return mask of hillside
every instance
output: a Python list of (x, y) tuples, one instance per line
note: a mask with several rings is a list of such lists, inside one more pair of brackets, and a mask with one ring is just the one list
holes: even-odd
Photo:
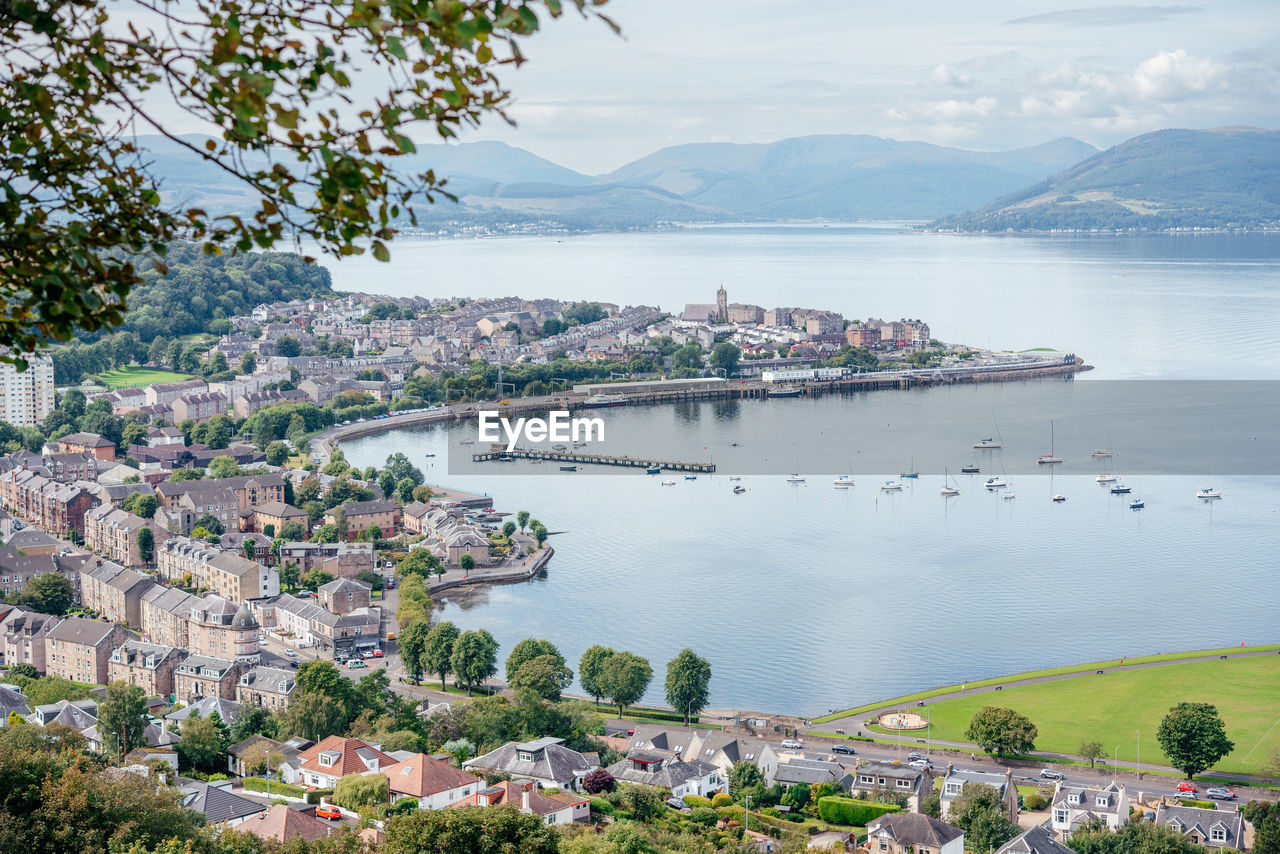
[(1164, 130), (1136, 137), (978, 210), (936, 221), (930, 228), (965, 231), (1124, 230), (1154, 230), (1196, 228), (1255, 228), (1280, 224), (1280, 132), (1248, 128), (1222, 128), (1211, 130)]

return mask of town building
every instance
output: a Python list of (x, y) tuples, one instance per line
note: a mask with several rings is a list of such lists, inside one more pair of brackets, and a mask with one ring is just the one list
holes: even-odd
[[(88, 511), (85, 515), (84, 541), (87, 548), (127, 568), (142, 568), (150, 563), (142, 559), (138, 536), (140, 530), (152, 528), (150, 522), (105, 502)], [(168, 534), (162, 529), (158, 531), (152, 529), (153, 548), (151, 557), (154, 561), (154, 544), (157, 539), (167, 538)]]
[(850, 346), (872, 348), (877, 347), (881, 340), (880, 328), (862, 324), (851, 326), (845, 330), (845, 340)]
[(347, 542), (329, 543), (287, 542), (282, 544), (279, 559), (281, 564), (291, 561), (297, 563), (300, 575), (304, 575), (314, 569), (319, 569), (336, 578), (354, 578), (364, 572), (374, 570), (374, 544), (367, 542)]
[(1060, 781), (1056, 784), (1051, 803), (1052, 828), (1064, 842), (1076, 830), (1097, 821), (1102, 822), (1108, 829), (1116, 830), (1129, 820), (1129, 801), (1124, 785), (1112, 783), (1104, 787), (1083, 787), (1067, 785)]
[(335, 614), (348, 614), (360, 608), (370, 608), (372, 587), (366, 583), (346, 578), (340, 578), (320, 586), (317, 592), (322, 607)]
[(237, 688), (237, 701), (247, 707), (258, 707), (276, 710), (287, 708), (290, 696), (296, 686), (296, 671), (289, 669), (259, 666), (243, 674), (240, 678)]
[(964, 831), (938, 819), (918, 813), (902, 812), (882, 815), (871, 822), (867, 827), (867, 848), (876, 854), (923, 854), (964, 854)]
[(1239, 810), (1220, 810), (1166, 803), (1162, 800), (1156, 810), (1154, 823), (1163, 826), (1205, 848), (1220, 850), (1246, 850), (1246, 830), (1243, 816)]
[(191, 606), (187, 624), (187, 647), (192, 653), (209, 656), (232, 659), (245, 664), (256, 664), (260, 660), (259, 625), (246, 603), (235, 604), (215, 594), (209, 594)]
[(248, 560), (237, 554), (220, 550), (200, 541), (181, 536), (172, 536), (156, 547), (156, 570), (158, 575), (171, 581), (180, 581), (189, 576), (191, 585), (212, 591), (234, 603), (240, 603), (259, 598), (279, 595), (279, 574), (277, 569)]
[(26, 469), (13, 469), (0, 474), (0, 500), (14, 516), (55, 536), (64, 537), (74, 534), (83, 538), (85, 513), (100, 502), (87, 488), (87, 483), (62, 484), (51, 478)]
[(45, 636), (62, 618), (14, 607), (0, 619), (0, 647), (7, 665), (22, 663), (29, 664), (42, 674), (46, 671)]
[(98, 460), (111, 461), (116, 460), (116, 445), (98, 434), (85, 432), (75, 432), (62, 437), (57, 440), (57, 448), (60, 453), (89, 454)]
[(391, 803), (395, 803), (408, 798), (415, 800), (421, 809), (441, 809), (470, 796), (485, 786), (483, 780), (456, 767), (448, 762), (418, 753), (403, 761), (380, 770), (389, 779)]
[(69, 617), (62, 620), (45, 634), (45, 674), (89, 684), (104, 684), (108, 682), (110, 656), (114, 649), (130, 637), (122, 626), (82, 617)]
[(85, 609), (95, 612), (104, 620), (138, 628), (141, 624), (140, 606), (142, 594), (156, 583), (150, 577), (126, 568), (111, 561), (96, 558), (92, 564), (86, 564), (79, 573), (81, 603)]
[(195, 703), (207, 697), (217, 697), (228, 700), (235, 700), (239, 678), (246, 668), (244, 663), (226, 659), (194, 654), (189, 656), (178, 665), (175, 675), (175, 693), (180, 701), (186, 703)]
[(463, 765), (463, 769), (498, 774), (508, 774), (514, 780), (533, 780), (547, 787), (556, 787), (575, 791), (580, 789), (580, 780), (599, 766), (599, 756), (594, 753), (580, 753), (565, 746), (563, 738), (545, 737), (528, 742), (510, 742), (489, 753), (467, 759)]
[(352, 502), (327, 510), (324, 517), (325, 524), (345, 525), (345, 540), (352, 541), (371, 526), (375, 525), (380, 529), (382, 537), (388, 539), (396, 535), (399, 523), (400, 513), (399, 506), (390, 501), (378, 499), (369, 501)]
[(157, 585), (143, 592), (139, 607), (142, 636), (153, 643), (187, 649), (189, 643), (188, 626), (193, 610), (202, 600), (178, 588)]
[(171, 406), (173, 402), (186, 395), (206, 392), (208, 388), (207, 383), (201, 379), (191, 379), (187, 380), (149, 385), (146, 389), (146, 401), (148, 405), (157, 406)]
[(278, 535), (287, 523), (294, 522), (302, 525), (304, 532), (309, 530), (309, 518), (306, 512), (296, 507), (280, 502), (272, 501), (252, 508), (252, 515), (249, 519), (249, 524), (244, 530), (248, 532), (261, 533), (268, 533), (272, 536)]
[(213, 392), (200, 392), (182, 396), (173, 401), (170, 405), (173, 412), (174, 422), (180, 424), (188, 420), (199, 423), (228, 413), (228, 401), (223, 395)]
[[(15, 365), (9, 362), (0, 362), (0, 419), (18, 427), (37, 427), (55, 407), (55, 395), (54, 372), (52, 361), (48, 356), (27, 354), (23, 356), (29, 365), (25, 371), (19, 371)], [(0, 355), (8, 355), (9, 351), (5, 349)]]
[(129, 639), (113, 650), (108, 661), (108, 681), (113, 682), (119, 681), (142, 688), (146, 696), (168, 697), (175, 690), (174, 675), (180, 661), (186, 657), (186, 652), (177, 648)]

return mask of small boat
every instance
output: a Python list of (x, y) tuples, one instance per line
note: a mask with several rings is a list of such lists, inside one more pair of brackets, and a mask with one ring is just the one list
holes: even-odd
[(684, 480), (688, 481), (692, 481), (697, 479), (697, 475), (685, 475)]
[(1114, 456), (1114, 452), (1108, 449), (1095, 449), (1091, 454), (1092, 457), (1097, 458), (1109, 458)]
[(1053, 503), (1062, 503), (1067, 500), (1065, 495), (1059, 494), (1055, 494), (1052, 498)]
[(471, 445), (475, 443), (474, 440), (466, 439), (464, 440), (460, 440), (458, 444), (461, 445)]
[(426, 458), (433, 458), (437, 455), (434, 453), (427, 452), (425, 455)]
[(1098, 474), (1095, 480), (1098, 484), (1114, 483), (1117, 479), (1116, 475), (1109, 473)]
[(579, 448), (584, 447), (588, 444), (585, 442), (574, 442), (573, 445), (574, 448)]
[(787, 476), (786, 481), (789, 483), (805, 483), (805, 478), (801, 475), (797, 473), (794, 473)]
[(1005, 491), (1001, 496), (1002, 500), (1013, 500), (1017, 497), (1015, 492), (1011, 491)]
[(562, 451), (567, 451), (567, 447), (563, 444), (556, 444), (551, 448), (555, 451), (564, 452)]
[(661, 466), (651, 466), (646, 469), (646, 473), (652, 475), (661, 473)]
[(1207, 486), (1196, 493), (1196, 498), (1203, 500), (1210, 500), (1221, 499), (1225, 493), (1216, 490), (1211, 486)]
[(1115, 483), (1110, 489), (1110, 494), (1127, 494), (1132, 492), (1131, 488), (1122, 483)]
[(676, 485), (676, 481), (672, 480), (665, 480), (661, 481), (661, 486), (672, 486)]
[(733, 487), (733, 494), (741, 494), (746, 492), (748, 490), (743, 486), (737, 485)]
[(1049, 453), (1039, 457), (1037, 461), (1039, 465), (1052, 464), (1059, 464), (1064, 461), (1060, 458), (1056, 457), (1054, 451), (1054, 426), (1051, 420), (1051, 448)]
[(852, 488), (855, 484), (853, 476), (849, 475), (839, 475), (833, 481), (833, 486), (836, 488)]
[(944, 468), (944, 485), (939, 492), (941, 496), (948, 497), (960, 494), (960, 490), (950, 483), (949, 470)]
[(628, 400), (625, 396), (617, 394), (595, 394), (586, 398), (582, 405), (585, 408), (602, 408), (627, 405)]
[(558, 467), (560, 471), (573, 472), (577, 471), (577, 465), (562, 465)]
[(741, 476), (730, 476), (729, 479), (731, 482), (734, 481), (741, 481)]
[(980, 467), (976, 464), (963, 465), (961, 469), (962, 473), (972, 474), (976, 473), (980, 473)]
[(733, 447), (739, 447), (739, 443), (737, 442), (732, 442), (730, 446)]
[(983, 484), (985, 488), (990, 490), (1006, 488), (1008, 484), (1006, 481), (998, 477), (991, 477)]
[(914, 470), (909, 472), (901, 472), (899, 476), (903, 478), (919, 479), (919, 472)]
[(973, 444), (973, 449), (998, 449), (1003, 447), (1002, 443), (996, 442), (993, 437), (988, 437)]
[(1130, 509), (1136, 510), (1145, 508), (1145, 501), (1139, 498), (1131, 500), (1129, 505)]
[(801, 393), (801, 388), (797, 386), (792, 387), (772, 388), (768, 390), (768, 397), (798, 397)]
[(889, 480), (884, 482), (879, 488), (883, 491), (900, 491), (903, 489), (903, 485), (897, 481), (893, 480)]

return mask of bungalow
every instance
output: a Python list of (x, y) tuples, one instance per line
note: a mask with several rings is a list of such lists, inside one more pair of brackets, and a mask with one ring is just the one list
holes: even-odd
[(165, 715), (165, 720), (176, 723), (180, 726), (182, 722), (192, 717), (211, 717), (216, 713), (222, 721), (229, 726), (237, 720), (243, 712), (244, 707), (239, 703), (216, 696), (210, 696)]
[(381, 769), (381, 773), (388, 777), (390, 785), (390, 795), (392, 804), (408, 798), (416, 799), (419, 809), (441, 809), (470, 796), (485, 787), (482, 779), (457, 768), (445, 761), (419, 753), (397, 764)]
[(9, 715), (16, 712), (20, 716), (24, 718), (31, 714), (31, 709), (27, 703), (25, 697), (19, 691), (0, 685), (0, 728), (7, 726)]
[(474, 806), (489, 806), (516, 805), (521, 813), (539, 816), (548, 825), (566, 825), (576, 822), (583, 823), (589, 821), (590, 811), (589, 799), (564, 792), (548, 794), (541, 791), (541, 786), (537, 781), (527, 780), (522, 782), (504, 781), (494, 786), (482, 789), (474, 795), (450, 804), (451, 808)]
[(544, 737), (530, 742), (510, 742), (493, 751), (467, 760), (463, 765), (464, 769), (510, 775), (511, 779), (536, 781), (547, 787), (557, 787), (569, 790), (579, 790), (582, 777), (599, 767), (599, 756), (594, 753), (580, 753), (564, 746), (562, 738)]
[(947, 817), (952, 803), (961, 793), (967, 784), (988, 784), (997, 790), (1000, 800), (1004, 801), (1006, 817), (1012, 822), (1017, 821), (1017, 791), (1012, 779), (1012, 770), (1007, 771), (1003, 774), (970, 770), (954, 769), (948, 764), (940, 796), (942, 818)]
[(902, 812), (882, 815), (867, 826), (868, 837), (867, 846), (871, 852), (891, 854), (964, 854), (964, 831), (938, 819), (918, 813)]
[(837, 762), (823, 759), (811, 759), (790, 754), (780, 756), (776, 765), (771, 765), (766, 780), (768, 785), (780, 784), (787, 786), (798, 784), (810, 785), (828, 783), (836, 784), (848, 793), (852, 786), (854, 776)]
[(236, 795), (231, 790), (233, 781), (225, 780), (209, 783), (185, 778), (178, 778), (177, 786), (184, 807), (197, 811), (204, 816), (206, 825), (227, 828), (235, 828), (266, 809), (264, 804)]
[(1096, 820), (1101, 820), (1108, 829), (1115, 830), (1127, 822), (1129, 817), (1129, 800), (1124, 786), (1114, 783), (1098, 788), (1071, 786), (1058, 781), (1051, 803), (1052, 828), (1064, 842), (1075, 830)]
[(261, 734), (254, 734), (227, 748), (227, 766), (230, 773), (239, 776), (252, 776), (268, 770), (274, 770), (274, 766), (286, 760), (285, 751), (282, 743)]
[(1219, 810), (1162, 803), (1157, 807), (1155, 823), (1167, 827), (1177, 833), (1187, 837), (1196, 844), (1206, 848), (1224, 850), (1245, 850), (1245, 829), (1243, 815), (1237, 810)]
[(1048, 822), (1028, 829), (1011, 840), (997, 850), (996, 854), (1075, 854), (1070, 848), (1055, 839)]
[(298, 839), (310, 841), (326, 837), (332, 833), (334, 828), (314, 815), (314, 806), (302, 809), (286, 804), (276, 804), (249, 817), (237, 827), (237, 831), (250, 833), (265, 841), (275, 841), (282, 844)]
[(363, 775), (378, 773), (384, 768), (397, 764), (394, 758), (358, 739), (330, 736), (298, 755), (300, 777), (305, 785), (321, 788), (332, 788), (342, 777), (352, 773)]
[(728, 778), (720, 769), (709, 763), (696, 759), (686, 762), (679, 759), (674, 753), (658, 750), (633, 750), (627, 753), (626, 757), (606, 769), (616, 780), (671, 790), (672, 796), (678, 798), (690, 795), (709, 797), (718, 792), (728, 793)]

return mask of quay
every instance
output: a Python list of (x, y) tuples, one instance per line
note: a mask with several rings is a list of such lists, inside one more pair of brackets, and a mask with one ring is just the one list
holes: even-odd
[(714, 473), (716, 469), (715, 463), (668, 461), (596, 454), (589, 454), (570, 451), (555, 451), (517, 448), (511, 451), (497, 450), (472, 454), (473, 461), (479, 462), (506, 459), (544, 460), (565, 463), (618, 466), (622, 467), (645, 468), (658, 467), (664, 470), (685, 472)]

